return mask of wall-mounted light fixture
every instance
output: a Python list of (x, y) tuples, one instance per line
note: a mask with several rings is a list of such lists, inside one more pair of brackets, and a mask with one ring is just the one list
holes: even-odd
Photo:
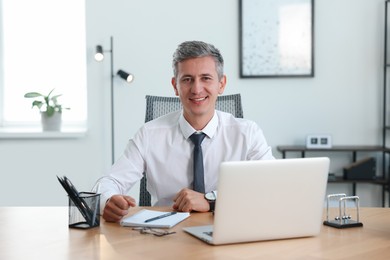
[(94, 57), (96, 61), (100, 62), (104, 60), (104, 53), (109, 52), (111, 57), (110, 61), (111, 79), (111, 87), (110, 91), (111, 97), (111, 139), (112, 161), (113, 164), (115, 160), (115, 151), (114, 147), (115, 143), (114, 134), (114, 84), (114, 78), (116, 75), (130, 83), (134, 80), (134, 76), (133, 75), (122, 70), (118, 70), (115, 76), (113, 67), (114, 61), (113, 41), (113, 37), (111, 35), (110, 42), (110, 49), (105, 51), (101, 45), (97, 45), (96, 47), (96, 51)]
[(131, 83), (132, 82), (134, 78), (133, 75), (122, 70), (118, 70), (117, 75), (118, 75), (123, 79), (127, 81), (129, 83)]
[(96, 48), (96, 52), (94, 58), (95, 56), (95, 60), (100, 62), (101, 61), (104, 59), (103, 49), (101, 45), (97, 45)]

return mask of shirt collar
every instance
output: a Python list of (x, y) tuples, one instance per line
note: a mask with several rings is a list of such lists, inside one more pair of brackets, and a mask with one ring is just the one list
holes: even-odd
[[(202, 132), (206, 134), (209, 138), (213, 137), (217, 129), (218, 125), (218, 115), (215, 110), (214, 115), (210, 121), (202, 130)], [(179, 118), (179, 125), (183, 135), (186, 139), (190, 137), (196, 130), (188, 123), (184, 117), (182, 112)]]

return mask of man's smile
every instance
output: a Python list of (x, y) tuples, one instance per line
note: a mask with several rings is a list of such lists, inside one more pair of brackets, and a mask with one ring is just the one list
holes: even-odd
[(190, 98), (191, 101), (200, 102), (207, 99), (209, 97), (205, 96), (207, 97), (194, 98)]

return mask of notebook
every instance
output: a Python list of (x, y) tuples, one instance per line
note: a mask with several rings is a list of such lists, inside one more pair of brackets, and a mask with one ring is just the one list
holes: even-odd
[(168, 212), (170, 213), (164, 212), (144, 209), (131, 216), (122, 219), (120, 223), (122, 226), (139, 227), (163, 228), (170, 228), (174, 226), (189, 217), (191, 215), (187, 212)]
[(284, 159), (255, 161), (223, 162), (220, 167), (218, 189), (218, 195), (214, 215), (214, 226), (196, 226), (183, 228), (186, 232), (210, 244), (214, 245), (245, 242), (315, 236), (319, 234), (322, 223), (322, 216), (325, 198), (330, 158), (322, 157), (316, 158)]

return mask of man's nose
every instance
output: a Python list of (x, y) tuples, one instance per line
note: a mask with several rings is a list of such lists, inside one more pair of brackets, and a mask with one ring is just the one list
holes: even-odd
[(196, 94), (201, 92), (203, 88), (203, 85), (200, 79), (195, 79), (193, 82), (193, 84), (191, 88), (192, 93)]

